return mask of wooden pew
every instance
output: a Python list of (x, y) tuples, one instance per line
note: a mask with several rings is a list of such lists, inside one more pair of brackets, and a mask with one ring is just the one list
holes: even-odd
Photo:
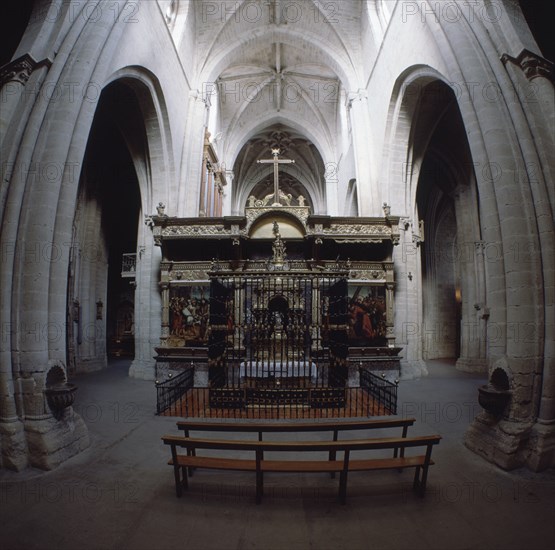
[[(178, 421), (177, 428), (185, 432), (185, 437), (190, 437), (191, 432), (217, 432), (240, 433), (258, 433), (258, 441), (263, 441), (263, 434), (270, 433), (298, 433), (321, 432), (332, 432), (333, 441), (338, 441), (339, 432), (380, 429), (402, 428), (401, 438), (407, 437), (408, 427), (413, 425), (415, 421), (414, 417), (405, 418), (391, 417), (393, 418), (350, 421), (287, 422), (220, 422)], [(329, 461), (335, 460), (336, 450), (330, 450)], [(194, 467), (188, 468), (189, 477), (193, 475)], [(187, 451), (194, 456), (195, 448)], [(393, 452), (395, 458), (399, 449), (395, 448)], [(335, 471), (331, 471), (331, 477), (335, 478)], [(400, 452), (403, 457), (404, 448)]]
[[(202, 439), (172, 435), (162, 436), (164, 443), (171, 446), (172, 458), (169, 463), (173, 466), (177, 497), (181, 497), (183, 487), (188, 488), (186, 469), (190, 467), (235, 471), (251, 471), (256, 473), (256, 503), (260, 504), (263, 494), (263, 479), (266, 472), (315, 473), (340, 472), (339, 499), (344, 504), (346, 500), (348, 472), (361, 471), (416, 468), (412, 488), (422, 497), (425, 492), (429, 466), (433, 464), (431, 456), (433, 446), (439, 443), (441, 436), (436, 435), (430, 436), (329, 441), (309, 441), (297, 442), (229, 440)], [(299, 453), (322, 451), (332, 453), (343, 452), (343, 459), (329, 459), (301, 460), (288, 458), (284, 460), (264, 459), (264, 452)], [(253, 454), (251, 459), (237, 458), (196, 456), (196, 450), (208, 449), (224, 451), (247, 451)], [(389, 449), (394, 451), (394, 456), (387, 458), (352, 458), (351, 454), (358, 451), (370, 451)], [(422, 454), (407, 457), (396, 451), (403, 451), (408, 448), (423, 448)], [(187, 455), (178, 454), (177, 448), (187, 448)]]

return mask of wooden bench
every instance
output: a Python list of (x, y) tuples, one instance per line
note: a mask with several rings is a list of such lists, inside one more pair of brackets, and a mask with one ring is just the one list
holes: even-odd
[[(256, 473), (256, 503), (260, 504), (263, 494), (263, 480), (265, 472), (310, 473), (340, 473), (339, 498), (344, 505), (346, 498), (348, 472), (361, 471), (415, 468), (413, 489), (423, 497), (425, 491), (429, 465), (433, 464), (431, 456), (433, 446), (439, 443), (441, 436), (429, 436), (330, 441), (291, 442), (199, 439), (166, 434), (162, 439), (164, 443), (171, 446), (172, 458), (169, 463), (173, 466), (177, 498), (181, 497), (183, 488), (188, 488), (187, 471), (189, 467), (236, 471), (251, 471)], [(311, 460), (286, 460), (264, 459), (264, 453), (269, 452), (295, 453), (318, 452), (328, 452), (335, 457), (338, 451), (343, 453), (343, 459)], [(253, 452), (253, 459), (197, 456), (196, 451), (202, 449)], [(387, 458), (369, 458), (353, 459), (350, 454), (357, 451), (370, 451), (389, 449), (394, 451), (394, 456)], [(425, 449), (423, 454), (406, 457), (398, 452), (412, 447)], [(187, 455), (177, 453), (179, 447), (187, 449)]]
[[(291, 422), (268, 423), (254, 422), (215, 422), (177, 421), (177, 428), (185, 432), (185, 437), (190, 437), (191, 432), (217, 432), (240, 433), (257, 433), (259, 441), (263, 441), (263, 434), (272, 433), (293, 433), (332, 432), (333, 441), (338, 441), (339, 432), (381, 429), (402, 428), (402, 438), (407, 437), (408, 427), (414, 424), (416, 418), (396, 418), (351, 421)], [(329, 460), (335, 460), (336, 450), (329, 450)], [(188, 449), (188, 454), (195, 456), (195, 448)], [(191, 477), (195, 468), (189, 466), (188, 471)], [(400, 449), (400, 457), (404, 456), (404, 448)], [(393, 452), (396, 458), (399, 449), (395, 448)], [(331, 471), (331, 477), (335, 478), (335, 471)]]

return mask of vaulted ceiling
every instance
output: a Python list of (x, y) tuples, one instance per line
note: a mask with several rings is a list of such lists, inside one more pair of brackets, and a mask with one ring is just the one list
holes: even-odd
[(327, 3), (306, 0), (299, 2), (245, 0), (222, 2), (194, 2), (195, 54), (194, 64), (197, 81), (204, 83), (211, 104), (210, 127), (216, 150), (227, 167), (233, 167), (232, 211), (241, 210), (250, 194), (263, 195), (272, 170), (270, 166), (257, 165), (256, 160), (271, 157), (270, 144), (278, 136), (288, 144), (280, 153), (295, 161), (294, 165), (280, 168), (281, 180), (295, 197), (302, 192), (316, 209), (325, 203), (325, 164), (338, 162), (340, 156), (341, 110), (345, 108), (346, 93), (362, 88), (362, 36), (364, 2), (358, 0)]

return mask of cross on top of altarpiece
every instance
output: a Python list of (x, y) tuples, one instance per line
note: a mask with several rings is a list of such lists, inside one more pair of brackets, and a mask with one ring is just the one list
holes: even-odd
[(273, 148), (271, 149), (273, 157), (274, 158), (270, 159), (257, 160), (257, 163), (264, 164), (273, 164), (274, 180), (274, 200), (272, 206), (281, 206), (279, 194), (279, 164), (294, 164), (296, 161), (289, 159), (279, 159), (280, 149), (278, 148)]

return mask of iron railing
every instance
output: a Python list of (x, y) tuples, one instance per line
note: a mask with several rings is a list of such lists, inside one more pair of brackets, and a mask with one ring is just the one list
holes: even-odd
[(359, 366), (360, 376), (360, 386), (363, 389), (376, 400), (378, 408), (385, 411), (384, 414), (389, 414), (393, 415), (397, 414), (397, 394), (398, 384), (388, 381), (385, 377), (385, 375), (379, 376), (373, 373), (365, 367)]
[(180, 406), (186, 393), (193, 388), (194, 382), (194, 368), (192, 365), (176, 375), (170, 374), (167, 380), (160, 382), (156, 381), (157, 403), (157, 414), (159, 415), (164, 413), (170, 409)]
[(193, 387), (181, 394), (177, 391), (175, 401), (170, 404), (166, 401), (158, 404), (159, 414), (189, 418), (298, 419), (307, 419), (365, 417), (389, 414), (384, 408), (377, 408), (376, 399), (364, 389), (359, 387), (332, 388), (328, 387), (292, 387), (286, 388), (266, 387), (215, 387), (211, 388), (201, 387)]

